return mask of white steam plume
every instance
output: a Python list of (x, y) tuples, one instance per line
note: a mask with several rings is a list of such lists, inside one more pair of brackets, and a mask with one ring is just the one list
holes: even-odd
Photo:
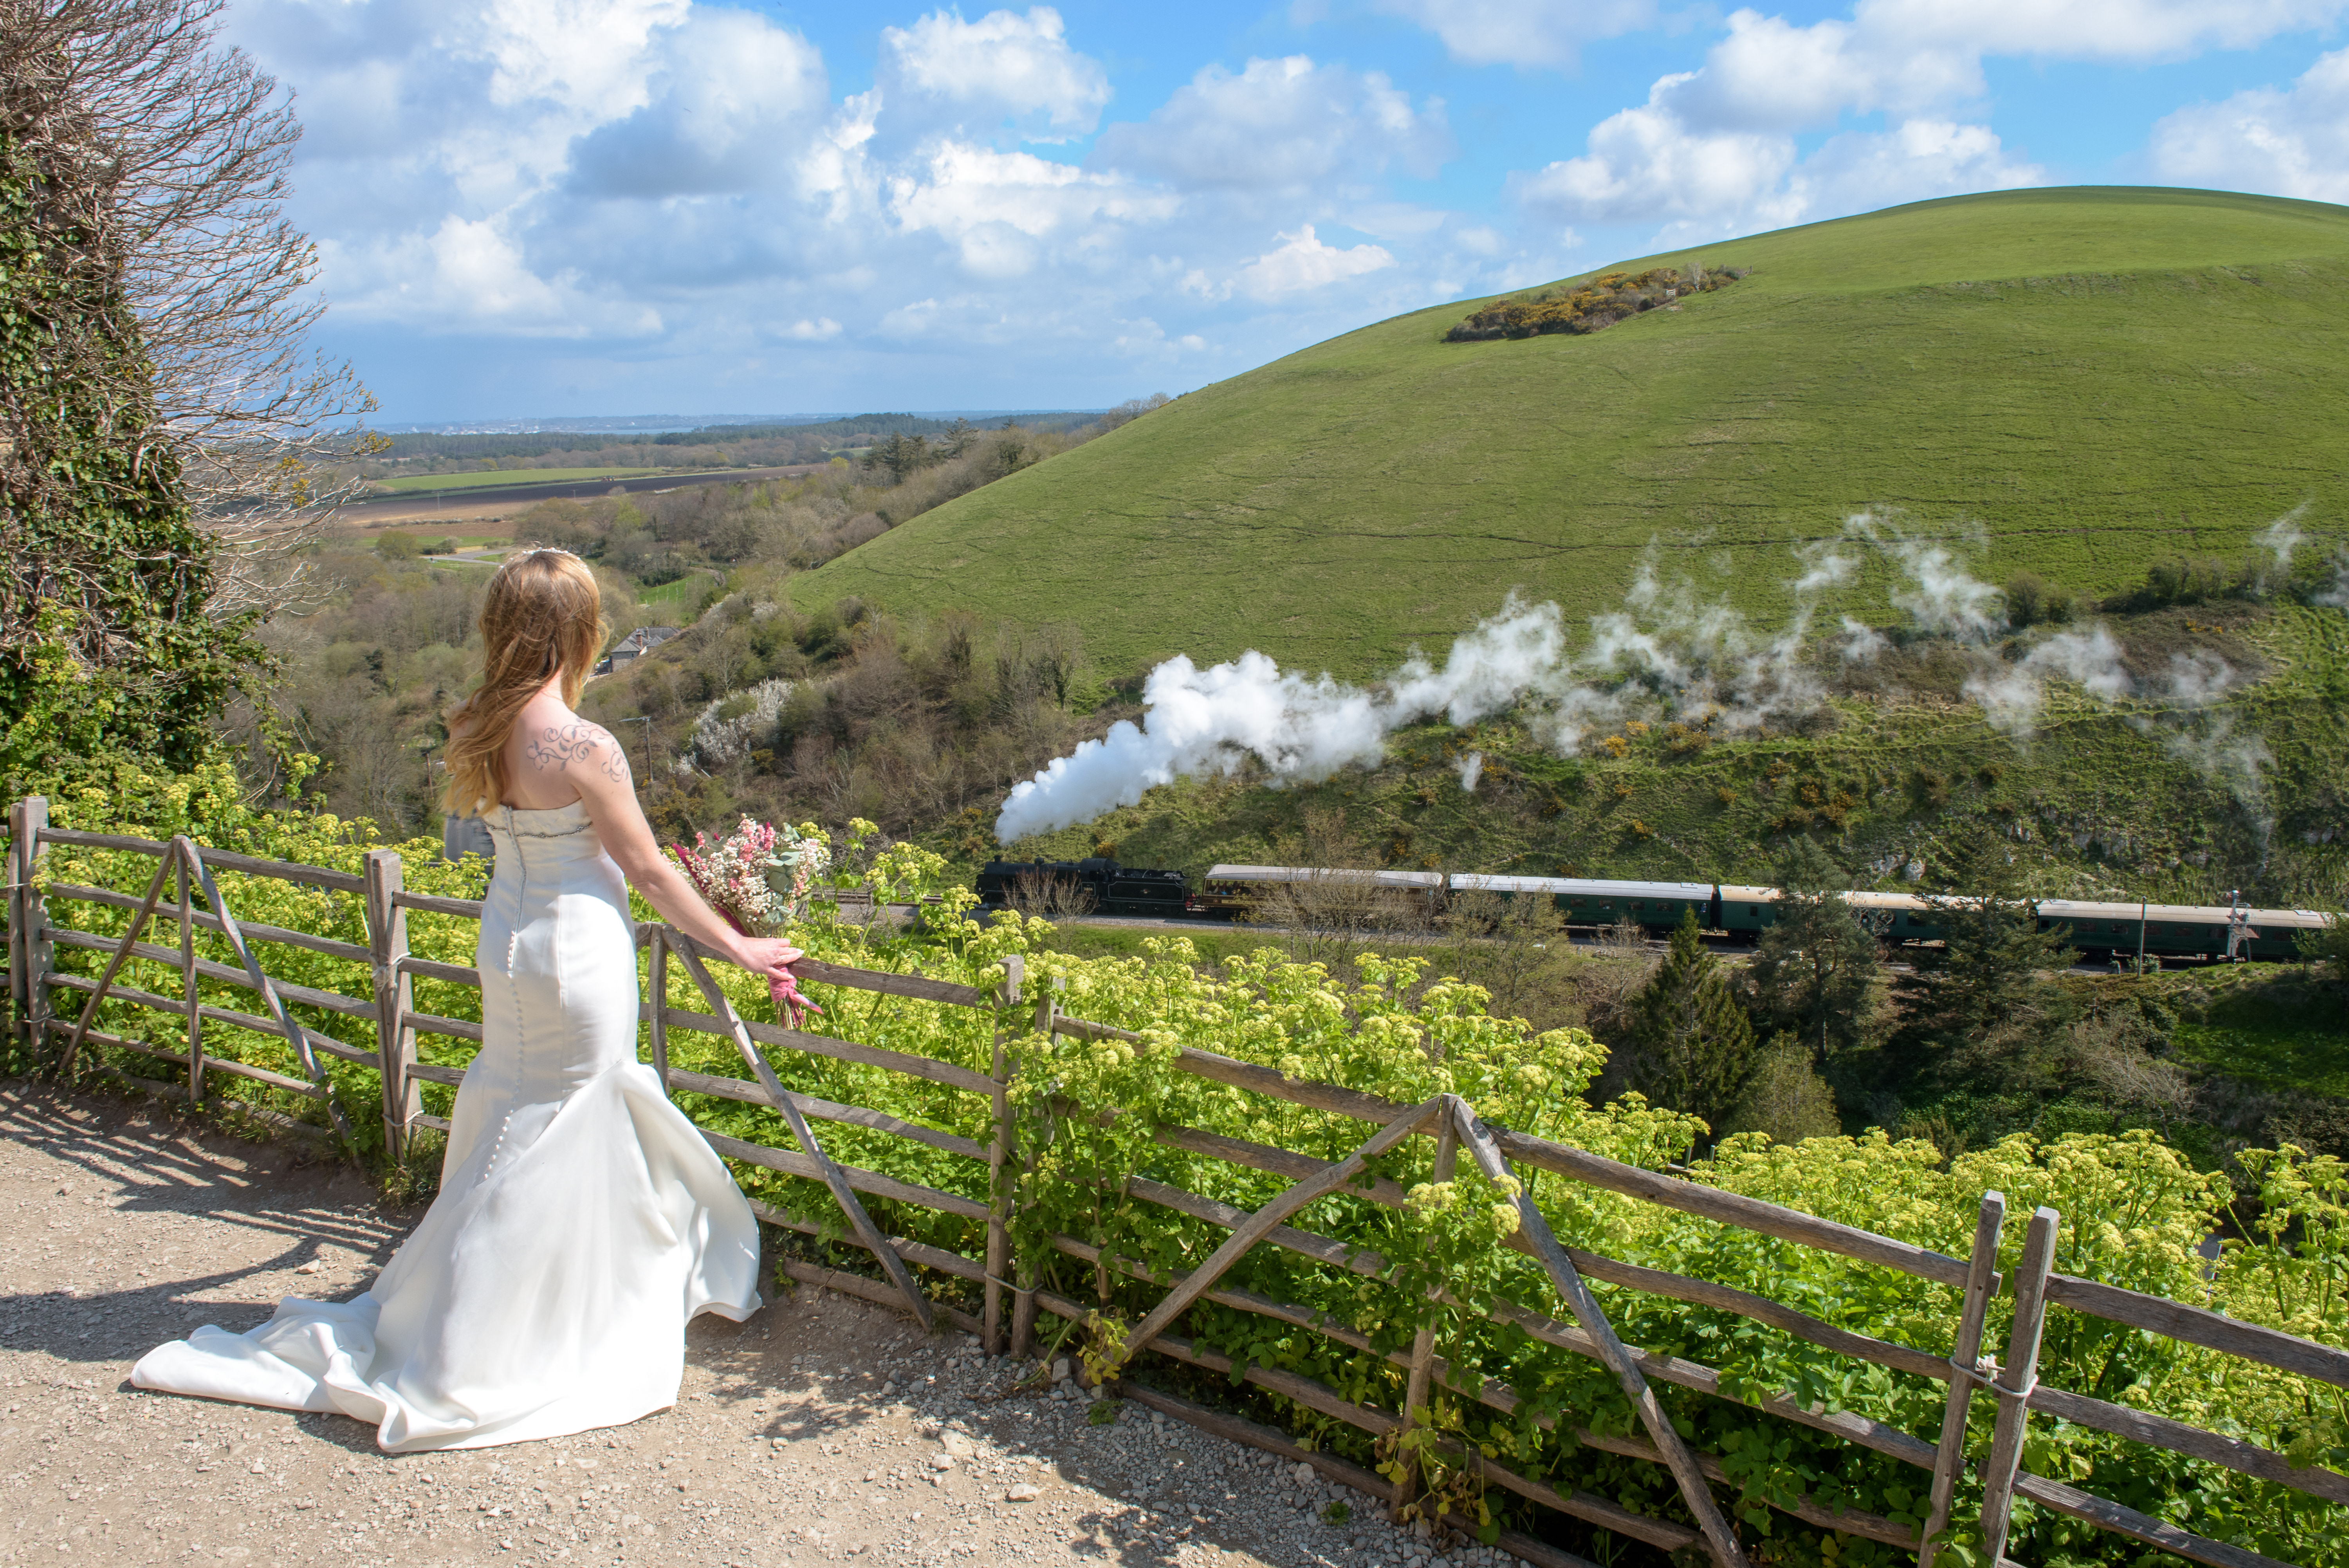
[[(1319, 782), (1350, 765), (1376, 765), (1390, 731), (1439, 712), (1458, 726), (1516, 708), (1539, 742), (1567, 753), (1589, 732), (1639, 715), (1687, 714), (1722, 733), (1741, 733), (1816, 708), (1826, 694), (1806, 653), (1817, 595), (1851, 578), (1859, 561), (1830, 543), (1797, 550), (1794, 616), (1776, 636), (1760, 635), (1733, 606), (1661, 578), (1652, 543), (1620, 609), (1591, 617), (1583, 648), (1571, 651), (1563, 613), (1555, 603), (1526, 605), (1512, 592), (1500, 612), (1455, 640), (1440, 669), (1416, 649), (1386, 680), (1364, 687), (1284, 671), (1259, 651), (1201, 670), (1185, 656), (1161, 663), (1145, 680), (1143, 724), (1123, 722), (1011, 790), (995, 828), (1002, 844), (1094, 818), (1180, 776), (1234, 773), (1254, 757), (1276, 784)], [(2138, 682), (2125, 668), (2121, 646), (2104, 624), (2047, 637), (2018, 659), (2002, 658), (1995, 644), (2009, 631), (1999, 590), (1974, 578), (1946, 543), (1906, 537), (1889, 521), (1864, 513), (1848, 519), (1844, 536), (1875, 550), (1902, 576), (1892, 597), (1922, 632), (1952, 640), (1974, 666), (1963, 688), (2002, 732), (2026, 736), (2044, 705), (2049, 680), (2069, 681), (2102, 703), (2135, 699), (2189, 708), (2211, 703), (2235, 684), (2235, 671), (2211, 655), (2176, 656), (2165, 675)], [(2164, 744), (2252, 800), (2265, 749), (2204, 728), (2196, 737), (2172, 736)], [(1881, 633), (1847, 616), (1834, 641), (1845, 663), (1868, 663), (1891, 646)], [(1462, 789), (1474, 793), (1484, 768), (1481, 753), (1458, 763)], [(2289, 516), (2271, 527), (2270, 549), (2287, 559)], [(2349, 558), (2344, 558), (2341, 600), (2349, 606)]]
[(2308, 504), (2304, 503), (2252, 535), (2252, 543), (2272, 554), (2276, 571), (2280, 574), (2288, 572), (2292, 556), (2307, 537), (2299, 525), (2300, 519), (2308, 511)]
[(1841, 618), (1842, 637), (1838, 640), (1839, 652), (1846, 664), (1868, 664), (1890, 646), (1889, 639), (1867, 624), (1848, 616)]
[(1247, 753), (1257, 756), (1278, 779), (1315, 783), (1350, 763), (1371, 766), (1381, 759), (1388, 727), (1371, 694), (1323, 676), (1315, 680), (1280, 671), (1270, 658), (1251, 649), (1237, 660), (1201, 671), (1184, 655), (1156, 666), (1145, 682), (1146, 730), (1121, 721), (1103, 740), (1088, 742), (1012, 790), (995, 826), (1001, 843), (1091, 819), (1115, 806), (1137, 805), (1144, 791), (1182, 775), (1235, 772)]
[(2107, 704), (2136, 694), (2136, 683), (2122, 663), (2122, 648), (2101, 621), (2084, 633), (2064, 633), (2048, 638), (2017, 662), (2006, 665), (1986, 652), (1962, 687), (1964, 693), (1979, 703), (1992, 725), (2013, 736), (2030, 732), (2044, 701), (2045, 681), (2052, 677), (2069, 680)]

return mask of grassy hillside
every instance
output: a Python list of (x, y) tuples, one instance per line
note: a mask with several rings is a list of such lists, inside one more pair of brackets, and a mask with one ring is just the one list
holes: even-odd
[[(2334, 530), (2349, 506), (2349, 426), (2326, 415), (2349, 388), (2349, 208), (2215, 192), (2086, 188), (2007, 192), (1915, 205), (1621, 264), (1627, 269), (1684, 261), (1753, 269), (1741, 282), (1591, 335), (1451, 345), (1442, 336), (1475, 302), (1424, 310), (1363, 328), (1196, 393), (1090, 444), (936, 508), (794, 582), (793, 601), (805, 607), (853, 594), (906, 611), (953, 607), (1032, 622), (1075, 620), (1101, 672), (1115, 678), (1181, 651), (1206, 663), (1255, 646), (1286, 662), (1361, 676), (1382, 671), (1413, 641), (1437, 652), (1515, 588), (1561, 603), (1572, 620), (1615, 607), (1652, 540), (1673, 575), (1765, 617), (1786, 605), (1790, 545), (1835, 535), (1851, 511), (1897, 507), (1914, 530), (1986, 536), (1969, 560), (1991, 582), (2024, 568), (2078, 589), (2106, 592), (2139, 580), (2150, 556), (2240, 551), (2251, 532), (2297, 505), (2311, 531)], [(1889, 570), (1874, 559), (1829, 607), (1888, 620)]]

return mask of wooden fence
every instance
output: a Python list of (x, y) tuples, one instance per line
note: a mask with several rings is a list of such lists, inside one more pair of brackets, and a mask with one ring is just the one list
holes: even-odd
[[(1722, 1568), (1744, 1564), (1743, 1550), (1712, 1488), (1727, 1478), (1721, 1457), (1692, 1449), (1656, 1399), (1659, 1383), (1739, 1404), (1913, 1466), (1930, 1478), (1924, 1528), (1783, 1493), (1771, 1505), (1806, 1521), (1912, 1552), (1930, 1568), (1968, 1470), (1978, 1479), (1984, 1561), (2000, 1563), (2017, 1498), (2214, 1568), (2284, 1568), (2271, 1559), (2019, 1468), (2027, 1424), (2035, 1414), (2169, 1450), (2346, 1505), (2349, 1477), (2170, 1418), (2038, 1383), (2039, 1345), (2051, 1307), (2105, 1320), (2348, 1388), (2349, 1352), (2181, 1303), (2051, 1271), (2060, 1216), (2043, 1207), (2029, 1217), (2013, 1277), (1996, 1272), (2005, 1200), (1986, 1192), (1968, 1255), (1961, 1258), (1485, 1123), (1456, 1096), (1409, 1106), (1187, 1047), (1178, 1070), (1237, 1090), (1350, 1119), (1375, 1129), (1349, 1158), (1332, 1162), (1200, 1129), (1160, 1127), (1161, 1144), (1294, 1183), (1253, 1213), (1137, 1175), (1126, 1193), (1229, 1234), (1199, 1268), (1166, 1276), (1061, 1233), (1040, 1238), (1061, 1254), (1166, 1290), (1123, 1342), (1128, 1357), (1146, 1351), (1228, 1375), (1230, 1360), (1171, 1331), (1198, 1301), (1309, 1329), (1360, 1356), (1379, 1355), (1369, 1334), (1322, 1312), (1222, 1285), (1223, 1275), (1254, 1246), (1278, 1247), (1328, 1269), (1379, 1279), (1391, 1268), (1378, 1253), (1285, 1222), (1340, 1189), (1392, 1207), (1406, 1201), (1396, 1183), (1365, 1177), (1369, 1162), (1412, 1137), (1433, 1140), (1435, 1179), (1449, 1179), (1461, 1156), (1497, 1181), (1513, 1162), (1618, 1195), (1951, 1287), (1961, 1299), (1946, 1353), (1864, 1335), (1747, 1292), (1562, 1245), (1529, 1194), (1519, 1194), (1514, 1246), (1537, 1261), (1567, 1317), (1505, 1300), (1492, 1318), (1604, 1366), (1639, 1414), (1644, 1437), (1576, 1431), (1580, 1443), (1664, 1468), (1696, 1525), (1635, 1512), (1589, 1492), (1560, 1490), (1454, 1444), (1448, 1460), (1533, 1503), (1666, 1551), (1698, 1545)], [(16, 1045), (66, 1071), (90, 1042), (183, 1064), (187, 1084), (144, 1085), (201, 1100), (208, 1074), (233, 1073), (319, 1103), (345, 1137), (321, 1056), (356, 1063), (378, 1074), (386, 1138), (397, 1152), (418, 1127), (448, 1127), (420, 1108), (419, 1083), (461, 1084), (463, 1071), (418, 1061), (419, 1035), (481, 1040), (480, 1024), (414, 1010), (415, 979), (479, 987), (479, 971), (409, 953), (409, 911), (479, 919), (479, 903), (405, 892), (395, 852), (368, 852), (362, 875), (227, 854), (178, 837), (167, 842), (50, 828), (38, 798), (16, 803), (9, 819), (7, 969)], [(999, 994), (930, 979), (803, 961), (803, 981), (986, 1012), (994, 1031), (990, 1071), (744, 1019), (727, 1001), (690, 938), (657, 924), (638, 932), (650, 954), (642, 1021), (665, 1088), (766, 1107), (781, 1116), (795, 1149), (704, 1133), (722, 1158), (824, 1184), (885, 1280), (785, 1261), (790, 1275), (970, 1329), (995, 1353), (1029, 1354), (1040, 1311), (1078, 1323), (1092, 1310), (1013, 1272), (1012, 1084), (1020, 1042), (1040, 1033), (1137, 1042), (1135, 1033), (1062, 1015), (1052, 993), (1023, 1000), (1019, 960)], [(1745, 1401), (1716, 1367), (1623, 1344), (1588, 1287), (1592, 1280), (1744, 1317), (1842, 1355), (1949, 1386), (1941, 1428), (1927, 1437), (1784, 1395)], [(987, 1100), (993, 1136), (981, 1142), (784, 1088), (762, 1048), (844, 1060), (921, 1078)], [(1249, 1365), (1244, 1380), (1373, 1436), (1411, 1424), (1439, 1386), (1509, 1415), (1519, 1397), (1500, 1382), (1454, 1376), (1423, 1329), (1410, 1350), (1384, 1356), (1405, 1375), (1402, 1409), (1375, 1408), (1295, 1372)], [(367, 945), (238, 920), (223, 901), (214, 870), (285, 879), (363, 898)], [(813, 1121), (871, 1129), (986, 1166), (987, 1202), (832, 1159), (812, 1133)], [(1117, 1392), (1195, 1425), (1286, 1456), (1393, 1504), (1415, 1492), (1273, 1430), (1125, 1379)], [(39, 853), (53, 844), (151, 857), (157, 865), (142, 893), (37, 879)], [(982, 1258), (881, 1233), (859, 1193), (950, 1214), (984, 1226)], [(371, 994), (362, 998), (273, 981), (254, 944), (289, 944), (366, 967)], [(300, 1078), (205, 1053), (208, 1021), (281, 1035), (305, 1070)], [(93, 1027), (102, 996), (181, 1020), (186, 1045), (170, 1050)], [(678, 1030), (730, 1040), (750, 1075), (721, 1077), (671, 1065), (670, 1035)], [(126, 935), (101, 937), (57, 920), (51, 908), (74, 902), (132, 910)], [(301, 1024), (295, 1004), (367, 1022), (377, 1043), (367, 1050)], [(118, 971), (132, 957), (173, 966), (182, 978), (177, 998), (119, 984)], [(976, 1285), (977, 1315), (922, 1292), (915, 1267)], [(1501, 1545), (1537, 1564), (1591, 1566), (1526, 1535), (1504, 1532)], [(2002, 1290), (2015, 1304), (2002, 1355), (1982, 1354), (1989, 1303)], [(1968, 1410), (1978, 1396), (1996, 1402), (1987, 1450), (1967, 1453)], [(250, 990), (260, 1012), (202, 1002), (199, 980)], [(710, 1011), (677, 1008), (667, 1000), (669, 964), (679, 964)], [(60, 946), (107, 953), (98, 979), (57, 969)], [(234, 968), (196, 957), (197, 930), (222, 937), (239, 961)], [(757, 1204), (762, 1221), (815, 1234), (825, 1229)], [(159, 919), (177, 927), (176, 947), (139, 940)]]

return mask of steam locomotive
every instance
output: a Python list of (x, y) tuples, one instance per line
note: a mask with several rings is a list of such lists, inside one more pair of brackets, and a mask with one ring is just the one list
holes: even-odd
[(982, 906), (1002, 907), (1016, 900), (1044, 910), (1170, 917), (1189, 913), (1186, 880), (1181, 871), (1123, 867), (1111, 858), (1091, 857), (1078, 861), (987, 862), (978, 876), (976, 887)]
[[(1751, 942), (1775, 922), (1780, 890), (1769, 887), (1700, 882), (1655, 882), (1398, 870), (1358, 870), (1230, 865), (1213, 866), (1193, 897), (1180, 871), (1123, 867), (1106, 858), (1070, 862), (989, 862), (978, 877), (980, 902), (1045, 901), (1073, 912), (1237, 918), (1253, 912), (1276, 888), (1335, 880), (1363, 884), (1432, 919), (1464, 893), (1547, 900), (1568, 929), (1598, 929), (1628, 922), (1655, 936), (1670, 932), (1691, 910), (1705, 930)], [(2225, 907), (2041, 899), (2033, 904), (2042, 930), (2064, 929), (2069, 943), (2090, 961), (2139, 955), (2185, 961), (2245, 959), (2287, 961), (2298, 956), (2296, 936), (2323, 929), (2332, 917), (2319, 911), (2252, 908), (2237, 898)], [(1850, 891), (1840, 897), (1880, 940), (1898, 946), (1943, 941), (1946, 913), (1928, 899), (1910, 894)]]

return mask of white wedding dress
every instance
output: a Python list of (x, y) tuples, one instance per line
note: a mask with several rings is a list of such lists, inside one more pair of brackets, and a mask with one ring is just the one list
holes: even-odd
[(479, 940), (484, 1041), (456, 1096), (439, 1197), (367, 1292), (345, 1303), (285, 1298), (271, 1321), (240, 1336), (209, 1325), (147, 1354), (131, 1373), (137, 1386), (293, 1409), (340, 1412), (378, 1427), (379, 1447), (392, 1452), (492, 1446), (627, 1423), (674, 1403), (680, 1384), (686, 1322), (705, 1310), (739, 1321), (759, 1308), (757, 1221), (726, 1168), (636, 1056), (639, 993), (625, 877), (602, 847), (582, 805), (550, 810), (498, 809), (488, 815), (497, 851)]

